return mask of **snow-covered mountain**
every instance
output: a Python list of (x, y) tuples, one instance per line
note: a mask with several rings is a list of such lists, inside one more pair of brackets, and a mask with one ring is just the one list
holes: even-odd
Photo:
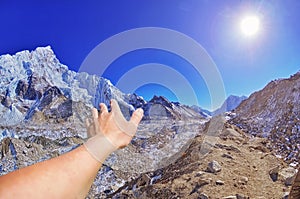
[(212, 112), (212, 115), (216, 115), (226, 112), (234, 110), (237, 106), (238, 107), (243, 100), (247, 99), (247, 97), (245, 96), (240, 96), (230, 95), (224, 102), (221, 107), (216, 110)]
[(300, 71), (289, 78), (275, 80), (271, 82), (261, 90), (252, 94), (249, 98), (245, 100), (237, 107), (235, 112), (236, 116), (231, 122), (252, 135), (267, 137), (272, 141), (273, 145), (272, 147), (288, 161), (298, 161), (300, 157), (299, 155), (300, 147)]
[[(109, 80), (94, 75), (90, 75), (86, 73), (77, 73), (68, 69), (65, 65), (61, 64), (50, 47), (38, 48), (32, 52), (26, 51), (19, 52), (14, 55), (2, 55), (0, 58), (0, 73), (2, 78), (0, 80), (0, 125), (7, 126), (18, 124), (25, 120), (43, 123), (45, 121), (57, 122), (59, 120), (67, 120), (80, 121), (84, 119), (88, 113), (90, 107), (97, 107), (100, 102), (105, 102), (109, 107), (109, 101), (112, 97), (119, 102), (124, 114), (128, 117), (131, 111), (135, 108), (142, 107), (148, 110), (158, 109), (151, 105), (160, 104), (155, 98), (147, 104), (143, 98), (133, 94), (125, 94), (112, 85)], [(186, 107), (173, 103), (168, 102), (168, 104), (163, 104), (167, 112), (173, 111), (173, 116), (180, 117), (188, 117), (191, 111)], [(147, 116), (152, 113), (156, 115), (155, 111), (150, 112), (146, 111)], [(194, 113), (190, 116), (196, 116)]]
[(36, 122), (64, 120), (70, 120), (72, 115), (86, 115), (86, 111), (92, 106), (96, 106), (101, 102), (108, 103), (111, 98), (115, 98), (124, 106), (130, 109), (134, 108), (124, 101), (130, 99), (131, 95), (125, 95), (112, 85), (109, 80), (85, 73), (78, 73), (68, 70), (67, 66), (60, 63), (49, 46), (44, 48), (38, 48), (32, 52), (26, 51), (19, 52), (14, 55), (2, 55), (0, 58), (0, 72), (1, 76), (0, 83), (0, 125), (7, 126), (18, 124), (25, 120), (33, 120)]
[(144, 109), (145, 116), (131, 145), (125, 149), (119, 150), (110, 157), (99, 172), (90, 193), (90, 197), (107, 189), (114, 191), (124, 183), (127, 179), (146, 171), (157, 169), (163, 166), (160, 162), (176, 153), (191, 139), (198, 133), (204, 123), (209, 119), (202, 116), (189, 107), (178, 103), (170, 102), (166, 98), (155, 96), (148, 102), (136, 94), (125, 94), (111, 84), (109, 80), (82, 72), (78, 73), (70, 70), (57, 59), (50, 46), (40, 47), (30, 52), (26, 50), (12, 55), (0, 55), (0, 152), (1, 156), (0, 171), (1, 175), (22, 167), (56, 156), (72, 149), (82, 143), (87, 136), (85, 130), (85, 120), (90, 114), (91, 106), (97, 107), (101, 101), (108, 105), (111, 98), (117, 99), (123, 113), (127, 118), (133, 110), (140, 107)]

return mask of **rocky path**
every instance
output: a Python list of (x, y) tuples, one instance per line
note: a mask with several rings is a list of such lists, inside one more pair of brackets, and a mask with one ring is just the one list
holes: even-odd
[(203, 139), (201, 136), (197, 136), (189, 147), (182, 156), (175, 163), (157, 171), (143, 174), (138, 178), (127, 183), (110, 197), (117, 198), (200, 198), (209, 198), (213, 199), (222, 198), (232, 199), (261, 198), (286, 198), (290, 189), (290, 185), (297, 170), (290, 167), (280, 159), (277, 158), (267, 147), (269, 143), (266, 139), (260, 138), (251, 138), (247, 136), (235, 126), (226, 124), (226, 128), (222, 131), (217, 143), (210, 153), (206, 157), (202, 158), (197, 155)]

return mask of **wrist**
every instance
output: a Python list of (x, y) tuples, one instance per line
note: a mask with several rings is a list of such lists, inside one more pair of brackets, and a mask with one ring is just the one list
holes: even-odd
[(91, 155), (94, 159), (101, 163), (103, 163), (108, 156), (118, 148), (108, 139), (108, 138), (103, 135), (101, 135), (99, 134), (88, 139), (83, 145), (86, 149)]

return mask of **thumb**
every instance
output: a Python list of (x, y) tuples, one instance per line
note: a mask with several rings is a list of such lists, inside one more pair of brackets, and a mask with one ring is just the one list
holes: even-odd
[(130, 119), (130, 122), (137, 126), (138, 126), (138, 125), (143, 117), (144, 113), (143, 109), (141, 108), (137, 108), (139, 109), (135, 110)]

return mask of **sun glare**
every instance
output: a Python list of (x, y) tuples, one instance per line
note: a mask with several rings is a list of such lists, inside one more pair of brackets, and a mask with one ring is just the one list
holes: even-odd
[(258, 32), (260, 24), (260, 21), (258, 17), (256, 16), (248, 16), (244, 18), (243, 18), (240, 25), (241, 25), (241, 29), (244, 35), (248, 36), (252, 36), (254, 35)]

